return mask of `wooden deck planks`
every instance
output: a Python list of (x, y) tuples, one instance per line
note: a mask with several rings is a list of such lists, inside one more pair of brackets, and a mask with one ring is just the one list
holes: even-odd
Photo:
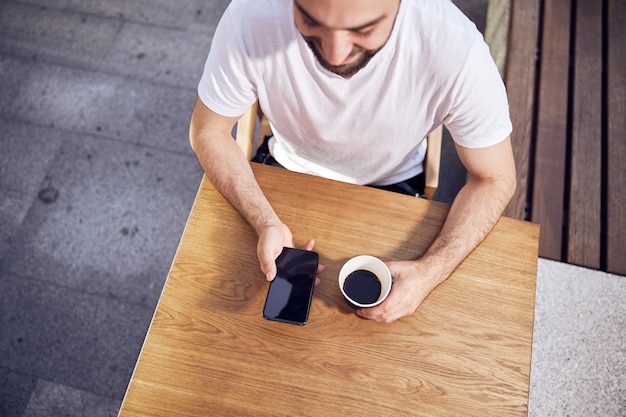
[(595, 0), (577, 0), (573, 69), (571, 157), (568, 230), (567, 249), (567, 262), (597, 269), (601, 267), (601, 250), (602, 170), (602, 86), (603, 64), (602, 48), (603, 36), (602, 31), (603, 17), (602, 2)]
[[(491, 0), (490, 9), (511, 8), (507, 44), (497, 37), (508, 33), (500, 28), (501, 22), (487, 21), (487, 27), (494, 24), (497, 30), (486, 30), (495, 58), (505, 55), (504, 78), (508, 93), (513, 128), (512, 140), (517, 166), (518, 187), (504, 215), (533, 221), (541, 225), (540, 256), (619, 274), (626, 275), (626, 44), (626, 2), (617, 0)], [(503, 16), (500, 10), (490, 16)]]
[(565, 176), (566, 169), (568, 105), (571, 5), (571, 0), (545, 0), (543, 15), (539, 88), (535, 164), (532, 202), (531, 221), (541, 224), (540, 256), (561, 261), (564, 220)]
[[(533, 136), (533, 112), (535, 97), (537, 47), (539, 31), (539, 0), (511, 0), (511, 14), (508, 46), (506, 51), (505, 82), (507, 88), (513, 131), (511, 137), (517, 172), (517, 188), (513, 197), (504, 215), (520, 219), (525, 219), (526, 204), (528, 197), (528, 193), (532, 144)], [(494, 43), (492, 49), (499, 45), (502, 43)]]
[(608, 161), (607, 218), (607, 271), (620, 274), (626, 275), (626, 44), (626, 2), (622, 0), (607, 0), (607, 36), (608, 40), (607, 49), (607, 99), (608, 123), (607, 130), (608, 148), (607, 157)]
[(509, 30), (511, 9), (510, 0), (489, 0), (486, 20), (490, 23), (486, 25), (484, 38), (490, 48), (491, 54), (497, 66), (502, 77), (504, 77), (506, 66), (508, 36)]

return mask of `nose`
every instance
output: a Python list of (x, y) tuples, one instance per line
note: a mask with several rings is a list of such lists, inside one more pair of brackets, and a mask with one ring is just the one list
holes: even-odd
[(351, 53), (353, 48), (353, 45), (349, 35), (346, 31), (331, 31), (322, 38), (322, 47), (324, 55), (329, 64), (337, 66), (343, 64), (347, 60)]

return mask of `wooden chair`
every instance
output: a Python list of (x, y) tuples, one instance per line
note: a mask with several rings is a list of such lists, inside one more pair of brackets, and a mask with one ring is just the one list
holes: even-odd
[[(236, 134), (236, 140), (249, 161), (255, 152), (256, 148), (261, 144), (264, 137), (271, 134), (271, 130), (269, 122), (259, 110), (258, 105), (256, 101), (241, 118), (238, 122)], [(439, 126), (428, 135), (427, 140), (428, 145), (424, 169), (425, 175), (425, 195), (427, 199), (432, 199), (438, 186), (441, 153), (442, 133), (442, 126)], [(255, 132), (257, 129), (257, 120), (259, 123), (258, 128), (258, 132), (255, 139)]]

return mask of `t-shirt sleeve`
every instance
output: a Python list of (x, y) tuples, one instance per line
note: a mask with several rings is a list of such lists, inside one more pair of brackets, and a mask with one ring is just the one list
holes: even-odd
[(451, 94), (451, 101), (452, 105), (444, 123), (455, 142), (462, 146), (470, 148), (479, 148), (491, 146), (504, 140), (512, 131), (507, 95), (505, 87), (496, 65), (491, 56), (487, 45), (481, 40), (473, 45), (454, 85)]
[(198, 95), (201, 101), (209, 108), (219, 114), (230, 117), (236, 117), (242, 115), (256, 99), (256, 89), (253, 79), (251, 65), (243, 27), (243, 18), (236, 7), (231, 3), (222, 17), (216, 29), (211, 46), (198, 87)]

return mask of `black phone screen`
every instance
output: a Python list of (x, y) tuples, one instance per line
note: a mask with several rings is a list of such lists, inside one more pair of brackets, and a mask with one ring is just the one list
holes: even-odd
[(316, 252), (290, 248), (285, 247), (282, 252), (276, 260), (277, 272), (276, 278), (270, 284), (263, 312), (263, 316), (267, 319), (293, 324), (304, 325), (307, 321), (317, 272), (319, 257)]

